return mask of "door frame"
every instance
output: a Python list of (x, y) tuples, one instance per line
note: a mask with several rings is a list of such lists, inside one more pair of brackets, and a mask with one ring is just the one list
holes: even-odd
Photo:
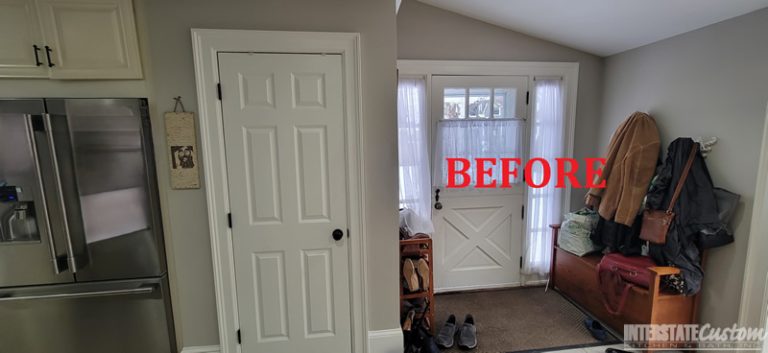
[(766, 317), (768, 313), (766, 309), (766, 301), (768, 297), (768, 279), (766, 275), (768, 265), (763, 252), (768, 246), (768, 237), (763, 233), (768, 226), (767, 216), (768, 212), (768, 105), (767, 103), (761, 148), (750, 228), (741, 297), (738, 324), (745, 327), (766, 327)]
[(345, 144), (348, 181), (348, 209), (350, 233), (356, 235), (349, 237), (350, 291), (352, 340), (351, 347), (353, 352), (367, 352), (366, 283), (366, 233), (364, 215), (360, 208), (364, 205), (362, 135), (360, 34), (356, 33), (305, 32), (240, 30), (200, 29), (191, 29), (200, 124), (201, 146), (211, 245), (221, 353), (235, 353), (240, 351), (236, 338), (239, 325), (234, 268), (232, 232), (228, 225), (229, 202), (223, 126), (223, 115), (217, 89), (219, 81), (218, 52), (236, 52), (340, 54), (342, 58)]
[[(448, 60), (398, 60), (397, 64), (399, 77), (423, 77), (426, 82), (426, 90), (428, 97), (432, 97), (432, 75), (467, 76), (529, 76), (528, 91), (535, 89), (535, 78), (548, 78), (561, 77), (565, 83), (565, 145), (564, 157), (573, 158), (573, 152), (578, 88), (579, 62), (509, 61), (470, 61)], [(430, 157), (434, 154), (433, 137), (433, 131), (431, 99), (427, 98), (426, 113), (430, 120), (428, 128), (428, 141), (430, 141)], [(521, 286), (545, 284), (547, 280), (534, 275), (526, 275), (521, 273)], [(561, 209), (566, 210), (570, 209), (571, 195), (571, 187), (564, 188)], [(528, 226), (527, 220), (528, 212), (525, 213), (524, 224), (524, 229), (522, 249), (524, 254), (528, 246), (525, 242)], [(526, 117), (528, 121), (532, 120), (532, 104), (528, 104)], [(526, 146), (530, 147), (530, 125), (525, 133)], [(526, 158), (530, 152), (525, 151)], [(527, 198), (527, 190), (523, 197)], [(530, 101), (535, 103), (535, 97)]]

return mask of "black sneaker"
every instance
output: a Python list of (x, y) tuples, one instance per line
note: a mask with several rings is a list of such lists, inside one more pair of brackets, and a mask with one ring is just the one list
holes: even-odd
[(450, 348), (454, 346), (454, 337), (456, 333), (456, 320), (455, 315), (451, 314), (444, 324), (435, 338), (435, 342), (439, 347), (444, 348)]
[(605, 341), (607, 338), (607, 331), (598, 321), (588, 317), (584, 320), (584, 324), (588, 330), (595, 339), (599, 341)]
[(460, 349), (469, 350), (477, 348), (477, 330), (475, 325), (473, 316), (471, 314), (467, 314), (465, 318), (464, 322), (459, 329), (458, 338), (458, 345)]

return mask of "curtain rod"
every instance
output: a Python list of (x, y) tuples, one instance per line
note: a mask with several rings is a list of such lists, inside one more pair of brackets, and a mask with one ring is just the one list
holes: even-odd
[(539, 80), (563, 80), (563, 77), (561, 76), (534, 76), (534, 81)]
[(439, 120), (438, 123), (464, 122), (481, 122), (512, 121), (525, 121), (528, 119), (522, 118), (477, 118), (473, 119), (447, 119)]

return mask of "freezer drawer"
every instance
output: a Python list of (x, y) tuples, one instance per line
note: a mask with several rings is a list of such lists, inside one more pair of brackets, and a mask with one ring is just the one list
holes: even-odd
[(104, 353), (176, 353), (176, 347), (174, 338), (167, 277), (159, 278), (18, 288), (0, 289), (0, 353)]

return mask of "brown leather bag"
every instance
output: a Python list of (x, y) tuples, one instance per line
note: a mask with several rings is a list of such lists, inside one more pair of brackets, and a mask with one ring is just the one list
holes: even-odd
[(699, 144), (694, 142), (689, 157), (679, 180), (667, 210), (656, 210), (644, 209), (642, 223), (639, 238), (655, 244), (665, 244), (668, 231), (674, 219), (675, 215), (673, 211), (674, 206), (681, 192), (689, 173), (696, 155), (699, 149)]

